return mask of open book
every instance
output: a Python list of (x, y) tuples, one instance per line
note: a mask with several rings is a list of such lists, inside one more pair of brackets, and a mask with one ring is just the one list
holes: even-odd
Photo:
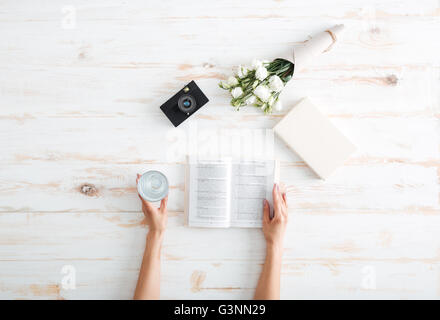
[(185, 206), (185, 213), (189, 227), (244, 227), (249, 228), (262, 226), (263, 199), (267, 199), (272, 206), (272, 191), (274, 182), (278, 182), (278, 163), (274, 161), (250, 161), (235, 163), (231, 160), (207, 161), (189, 159), (186, 167)]

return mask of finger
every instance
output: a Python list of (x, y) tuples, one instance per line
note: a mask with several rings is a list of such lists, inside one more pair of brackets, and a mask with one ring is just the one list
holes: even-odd
[(273, 189), (273, 197), (274, 215), (275, 218), (276, 214), (276, 210), (277, 212), (279, 208), (280, 210), (280, 195), (279, 188), (278, 184), (275, 183)]
[(286, 203), (285, 199), (286, 199), (284, 195), (285, 195), (285, 188), (283, 184), (277, 184), (278, 188), (278, 204), (280, 208), (282, 207), (286, 207)]
[(167, 206), (168, 198), (168, 194), (166, 197), (161, 200), (160, 208), (159, 209), (161, 213), (166, 213), (167, 211)]
[(287, 206), (287, 199), (286, 195), (287, 193), (287, 189), (284, 183), (282, 183), (280, 184), (281, 198), (282, 198), (285, 205)]
[(279, 185), (279, 188), (282, 194), (285, 193), (286, 193), (286, 187), (284, 183), (282, 181)]
[(142, 175), (138, 174), (137, 173), (136, 184), (138, 184), (139, 180), (141, 176)]
[(282, 182), (276, 184), (278, 185), (279, 197), (282, 204), (283, 204), (284, 201), (283, 194), (287, 193), (286, 192), (286, 187), (284, 183)]
[(148, 210), (148, 211), (153, 210), (154, 210), (154, 206), (149, 202), (144, 199), (138, 194), (139, 197), (142, 203)]
[(270, 220), (270, 207), (268, 202), (265, 198), (263, 201), (263, 222), (268, 223)]

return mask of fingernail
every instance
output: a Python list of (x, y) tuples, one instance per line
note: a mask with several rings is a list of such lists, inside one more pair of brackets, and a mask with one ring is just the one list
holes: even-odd
[(276, 187), (277, 191), (279, 191), (279, 187), (278, 183), (276, 183)]

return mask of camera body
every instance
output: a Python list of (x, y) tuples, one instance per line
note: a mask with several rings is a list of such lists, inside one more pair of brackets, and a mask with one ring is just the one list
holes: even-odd
[(187, 119), (209, 101), (209, 100), (193, 80), (184, 87), (184, 88), (179, 91), (172, 97), (161, 106), (160, 108), (165, 114), (175, 127), (179, 126), (181, 123)]

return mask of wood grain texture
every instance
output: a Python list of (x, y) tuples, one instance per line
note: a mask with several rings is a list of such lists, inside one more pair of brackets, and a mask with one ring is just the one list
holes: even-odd
[[(136, 194), (135, 175), (148, 169), (162, 170), (170, 179), (170, 220), (163, 251), (162, 272), (162, 297), (172, 299), (251, 299), (264, 257), (264, 240), (260, 230), (215, 230), (189, 229), (183, 226), (183, 158), (175, 154), (180, 143), (211, 147), (223, 133), (260, 132), (273, 127), (292, 106), (306, 95), (360, 148), (355, 155), (326, 182), (320, 181), (298, 156), (275, 138), (274, 150), (281, 163), (281, 180), (287, 185), (290, 217), (282, 273), (282, 298), (316, 298), (383, 299), (440, 298), (440, 49), (440, 42), (434, 37), (440, 33), (440, 10), (438, 0), (408, 1), (282, 1), (222, 1), (206, 3), (198, 0), (180, 1), (70, 1), (76, 17), (73, 29), (66, 25), (65, 5), (54, 1), (10, 1), (1, 1), (0, 6), (0, 299), (130, 299), (133, 293), (147, 231)], [(266, 116), (253, 107), (236, 112), (229, 105), (229, 97), (216, 84), (229, 75), (234, 65), (250, 62), (254, 57), (270, 59), (288, 54), (293, 45), (336, 23), (346, 24), (346, 32), (337, 46), (292, 80), (283, 94), (284, 111)], [(194, 79), (211, 100), (192, 120), (175, 130), (157, 108), (187, 81)], [(68, 264), (75, 268), (77, 284), (74, 290), (63, 289), (61, 269)], [(376, 289), (365, 289), (363, 281), (373, 269)], [(191, 125), (197, 125), (199, 136), (190, 142)], [(233, 139), (244, 145), (245, 136)]]

